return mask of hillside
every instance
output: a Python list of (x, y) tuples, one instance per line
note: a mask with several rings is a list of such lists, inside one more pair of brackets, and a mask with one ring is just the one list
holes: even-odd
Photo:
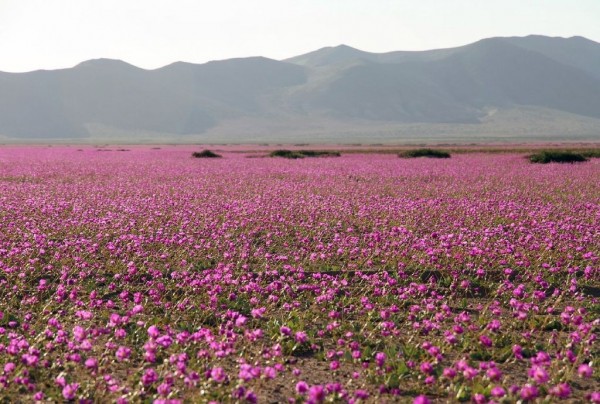
[[(530, 36), (486, 39), (462, 47), (418, 52), (369, 53), (343, 45), (327, 48), (281, 61), (259, 57), (236, 59), (197, 64), (179, 62), (154, 70), (144, 70), (118, 60), (101, 59), (88, 61), (68, 69), (22, 73), (0, 73), (0, 135), (3, 142), (64, 141), (110, 141), (219, 142), (274, 141), (283, 142), (300, 137), (307, 141), (362, 141), (401, 141), (413, 136), (410, 130), (418, 127), (423, 139), (445, 139), (444, 134), (460, 137), (460, 127), (465, 133), (465, 141), (474, 140), (469, 133), (480, 131), (477, 136), (491, 140), (512, 137), (528, 140), (541, 124), (550, 138), (600, 140), (600, 44), (581, 37), (565, 38)], [(490, 130), (490, 113), (495, 114), (494, 129)]]

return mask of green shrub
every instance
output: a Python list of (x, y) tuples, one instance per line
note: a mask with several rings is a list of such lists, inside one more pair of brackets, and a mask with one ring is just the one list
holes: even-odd
[(542, 151), (528, 156), (529, 160), (533, 163), (545, 164), (553, 162), (560, 163), (567, 163), (584, 162), (588, 160), (586, 157), (581, 154), (568, 151)]
[(587, 158), (600, 158), (600, 149), (592, 149), (590, 150), (581, 151), (580, 153), (581, 155)]
[(335, 151), (323, 151), (305, 150), (301, 150), (297, 152), (306, 157), (338, 157), (342, 155), (339, 152)]
[(409, 150), (399, 153), (398, 157), (405, 158), (417, 158), (421, 157), (434, 158), (449, 158), (452, 156), (448, 152), (440, 150), (425, 148), (419, 149)]
[(270, 153), (271, 158), (272, 157), (279, 157), (291, 159), (297, 159), (305, 157), (299, 153), (295, 151), (287, 150), (275, 150)]
[(304, 150), (293, 151), (289, 150), (275, 150), (270, 153), (270, 157), (281, 157), (291, 159), (297, 159), (307, 157), (339, 157), (341, 154), (335, 151), (326, 151)]
[(194, 152), (192, 153), (192, 157), (197, 158), (221, 158), (222, 156), (213, 152), (209, 150), (204, 150), (201, 152)]

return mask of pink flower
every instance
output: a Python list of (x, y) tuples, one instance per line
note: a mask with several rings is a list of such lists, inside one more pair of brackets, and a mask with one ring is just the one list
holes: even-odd
[(426, 377), (424, 381), (424, 384), (429, 385), (435, 383), (436, 380), (435, 377), (436, 376), (430, 375)]
[(115, 330), (114, 334), (116, 338), (121, 339), (125, 338), (127, 334), (125, 330), (121, 328)]
[(491, 347), (492, 345), (492, 340), (486, 335), (481, 335), (479, 338), (480, 343), (486, 347)]
[(248, 403), (254, 404), (258, 402), (258, 398), (256, 394), (252, 391), (248, 391), (246, 394), (245, 399)]
[(166, 396), (170, 393), (171, 389), (171, 385), (167, 383), (161, 383), (157, 388), (157, 392), (162, 396)]
[(73, 329), (73, 335), (76, 341), (81, 342), (86, 338), (86, 334), (87, 334), (84, 328), (80, 326), (75, 326)]
[(592, 377), (593, 373), (593, 369), (587, 364), (581, 364), (578, 368), (578, 372), (579, 376), (584, 378), (588, 378)]
[(501, 327), (501, 323), (499, 320), (495, 319), (491, 321), (488, 324), (488, 328), (493, 332), (497, 332), (499, 331)]
[(502, 377), (502, 373), (498, 368), (494, 367), (490, 367), (486, 372), (486, 374), (489, 379), (493, 381), (497, 381), (501, 379)]
[(449, 333), (445, 334), (445, 338), (448, 343), (452, 345), (456, 344), (458, 341), (458, 340), (455, 334), (448, 332)]
[(375, 356), (376, 363), (379, 368), (382, 368), (385, 362), (386, 358), (386, 354), (382, 352), (378, 352)]
[(319, 385), (311, 386), (308, 392), (309, 399), (316, 403), (321, 403), (325, 400), (326, 396), (326, 392), (323, 386)]
[(479, 371), (476, 369), (471, 367), (467, 367), (463, 372), (463, 376), (468, 380), (472, 380), (473, 379), (478, 375)]
[(79, 386), (76, 382), (72, 384), (68, 384), (63, 387), (62, 392), (63, 397), (67, 400), (72, 400), (76, 397), (76, 392)]
[(116, 357), (118, 361), (123, 361), (129, 358), (131, 354), (131, 349), (127, 347), (121, 346), (117, 349), (116, 353)]
[(426, 374), (432, 374), (434, 371), (434, 369), (430, 362), (423, 362), (420, 366), (421, 373), (422, 372)]
[(295, 333), (295, 338), (296, 342), (300, 343), (304, 343), (308, 341), (308, 337), (306, 333), (302, 331), (299, 331)]
[(227, 378), (227, 375), (222, 367), (216, 367), (211, 370), (210, 375), (212, 379), (219, 383), (223, 383)]
[(156, 339), (156, 343), (161, 346), (167, 348), (172, 345), (173, 341), (173, 339), (168, 335), (164, 335), (157, 338)]
[(66, 379), (62, 376), (58, 376), (57, 378), (56, 376), (55, 382), (58, 386), (63, 387), (67, 386), (66, 385)]
[(496, 386), (491, 389), (491, 393), (492, 397), (496, 398), (500, 398), (505, 396), (506, 395), (506, 391), (500, 386)]
[(536, 383), (541, 384), (545, 383), (549, 380), (549, 376), (546, 370), (540, 366), (533, 366), (529, 371), (528, 373), (529, 377), (533, 379)]
[(13, 362), (9, 362), (5, 364), (4, 368), (4, 372), (8, 374), (12, 372), (16, 367), (16, 366)]
[(275, 368), (268, 366), (264, 368), (263, 371), (264, 376), (268, 379), (273, 379), (277, 376), (277, 372)]
[(266, 308), (265, 307), (261, 307), (261, 308), (252, 309), (251, 312), (252, 317), (255, 318), (262, 318), (265, 312), (266, 312)]
[(251, 365), (247, 364), (241, 364), (240, 366), (240, 370), (238, 374), (238, 377), (243, 380), (247, 381), (251, 380), (256, 377), (256, 376), (253, 371), (253, 367)]
[(158, 376), (155, 370), (153, 369), (147, 369), (144, 373), (141, 378), (141, 380), (144, 386), (146, 386), (150, 385), (154, 383), (158, 380)]
[(425, 396), (423, 395), (422, 395), (415, 397), (415, 399), (413, 400), (413, 404), (430, 404), (430, 400)]
[(536, 386), (528, 384), (526, 384), (521, 388), (520, 392), (520, 396), (523, 400), (528, 401), (533, 400), (538, 397), (539, 393), (539, 392)]
[(364, 390), (358, 389), (360, 390), (356, 390), (354, 394), (356, 398), (363, 400), (365, 400), (369, 397), (369, 393), (365, 390)]
[(89, 369), (96, 369), (97, 367), (97, 360), (94, 358), (87, 358), (85, 362), (85, 366)]
[(477, 404), (486, 404), (488, 401), (484, 394), (480, 394), (482, 393), (478, 393), (473, 396), (472, 401)]
[(306, 393), (308, 391), (309, 387), (307, 383), (303, 381), (300, 381), (297, 383), (295, 388), (297, 393), (302, 394)]
[(133, 307), (131, 311), (133, 315), (141, 313), (143, 310), (144, 309), (143, 306), (138, 304)]
[(514, 345), (512, 349), (512, 351), (516, 359), (522, 360), (523, 359), (523, 355), (522, 348), (520, 345)]
[(569, 397), (571, 393), (571, 389), (569, 385), (566, 383), (561, 383), (557, 385), (550, 389), (550, 393), (555, 396), (561, 399), (565, 399)]
[(154, 325), (153, 325), (149, 327), (147, 331), (148, 331), (148, 335), (152, 338), (157, 338), (160, 334), (159, 328)]

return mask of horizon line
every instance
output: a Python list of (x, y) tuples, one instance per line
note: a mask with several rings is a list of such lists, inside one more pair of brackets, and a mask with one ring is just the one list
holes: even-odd
[(422, 50), (400, 50), (402, 49), (380, 52), (372, 52), (363, 50), (353, 46), (342, 43), (334, 46), (324, 46), (314, 50), (282, 59), (277, 59), (259, 55), (233, 57), (222, 59), (214, 59), (203, 62), (191, 62), (180, 60), (176, 61), (154, 68), (146, 68), (138, 66), (123, 59), (104, 57), (90, 58), (69, 66), (53, 68), (40, 68), (31, 70), (19, 71), (6, 71), (0, 70), (0, 73), (13, 74), (19, 74), (39, 72), (47, 72), (72, 69), (90, 62), (105, 61), (116, 62), (128, 65), (137, 69), (147, 71), (155, 71), (177, 64), (203, 65), (211, 63), (233, 60), (262, 58), (274, 61), (282, 62), (299, 57), (323, 50), (344, 47), (361, 52), (376, 55), (383, 55), (396, 52), (413, 52), (415, 53), (458, 48), (471, 45), (483, 41), (493, 39), (523, 38), (534, 37), (539, 37), (568, 40), (577, 39), (582, 39), (599, 44), (600, 42), (591, 39), (581, 35), (565, 36), (554, 36), (539, 34), (527, 34), (529, 35), (497, 36), (483, 38), (461, 45), (448, 47), (421, 49)]

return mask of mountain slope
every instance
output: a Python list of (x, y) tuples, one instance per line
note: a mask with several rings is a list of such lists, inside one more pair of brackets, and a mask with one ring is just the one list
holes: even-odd
[[(527, 50), (502, 39), (489, 39), (471, 45), (444, 52), (446, 57), (431, 57), (432, 53), (400, 63), (366, 63), (339, 68), (340, 58), (328, 58), (336, 61), (328, 68), (337, 69), (335, 74), (330, 74), (330, 80), (299, 96), (303, 105), (339, 116), (403, 122), (476, 122), (484, 113), (486, 107), (505, 107), (513, 105), (532, 105), (600, 118), (600, 81), (582, 71), (570, 66), (562, 64), (539, 53)], [(344, 64), (350, 63), (351, 59), (343, 59)], [(312, 56), (302, 61), (314, 60)], [(324, 69), (325, 65), (321, 64), (319, 68)]]
[(529, 51), (509, 43), (503, 39), (491, 39), (478, 42), (444, 59), (430, 63), (420, 63), (420, 68), (429, 72), (431, 78), (453, 95), (456, 101), (474, 106), (534, 105), (594, 117), (600, 117), (600, 81), (580, 70), (557, 62), (537, 52)]
[(560, 38), (553, 38), (537, 35), (532, 35), (525, 37), (520, 37), (505, 38), (505, 40), (515, 45), (541, 54), (563, 64), (577, 68), (600, 80), (600, 47), (598, 43), (582, 37)]
[(201, 133), (218, 123), (220, 119), (254, 113), (260, 110), (260, 97), (277, 88), (301, 83), (306, 79), (303, 68), (264, 58), (251, 58), (208, 63), (203, 65), (178, 63), (152, 71), (143, 70), (120, 61), (102, 59), (85, 62), (70, 69), (51, 71), (42, 71), (20, 74), (0, 74), (0, 133), (15, 136), (49, 138), (59, 137), (70, 138), (84, 137), (89, 135), (85, 125), (98, 124), (126, 130), (143, 130), (162, 133), (187, 134)]
[[(510, 113), (498, 113), (496, 117), (538, 117), (530, 111), (543, 110), (543, 117), (556, 116), (556, 128), (566, 128), (578, 115), (584, 122), (586, 136), (593, 132), (600, 140), (600, 126), (595, 130), (596, 119), (600, 122), (600, 44), (580, 37), (556, 38), (531, 36), (522, 38), (492, 38), (455, 48), (416, 52), (369, 53), (343, 45), (322, 49), (282, 61), (258, 57), (211, 62), (201, 65), (179, 62), (154, 70), (144, 70), (121, 61), (105, 59), (87, 61), (69, 69), (23, 73), (0, 73), (0, 134), (10, 139), (97, 139), (115, 132), (121, 138), (141, 133), (159, 139), (202, 139), (205, 134), (244, 133), (243, 125), (251, 125), (254, 132), (264, 131), (274, 139), (309, 128), (312, 121), (321, 134), (359, 126), (367, 142), (371, 132), (396, 125), (426, 125), (449, 132), (447, 124), (465, 129), (467, 124), (486, 129), (490, 111), (514, 111)], [(521, 121), (516, 127), (525, 137), (529, 132)], [(519, 109), (530, 112), (518, 114)]]

